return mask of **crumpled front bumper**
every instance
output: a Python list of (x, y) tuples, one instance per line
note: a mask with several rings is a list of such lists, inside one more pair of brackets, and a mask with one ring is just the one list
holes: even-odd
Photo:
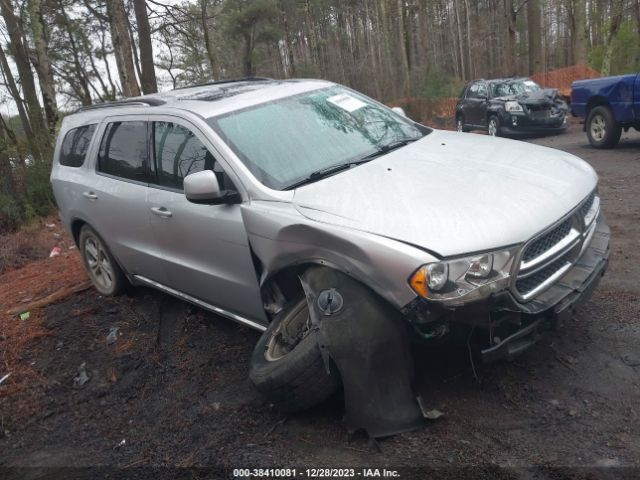
[(500, 117), (501, 127), (501, 134), (511, 135), (542, 134), (561, 133), (567, 130), (568, 126), (568, 113), (562, 113), (544, 118), (532, 118), (525, 114), (511, 114), (504, 112)]
[(601, 214), (597, 220), (596, 229), (590, 243), (571, 269), (550, 288), (533, 299), (525, 303), (519, 303), (507, 292), (493, 297), (491, 311), (510, 311), (525, 314), (532, 319), (523, 327), (489, 348), (482, 350), (483, 360), (487, 362), (503, 358), (511, 358), (533, 345), (540, 337), (543, 330), (548, 326), (549, 322), (556, 321), (566, 314), (578, 303), (589, 299), (607, 269), (610, 251), (609, 245), (610, 235), (610, 230)]

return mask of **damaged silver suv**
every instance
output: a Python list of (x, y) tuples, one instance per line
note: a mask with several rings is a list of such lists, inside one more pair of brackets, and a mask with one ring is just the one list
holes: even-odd
[(429, 343), (461, 332), (478, 340), (478, 354), (485, 360), (510, 357), (529, 347), (542, 331), (593, 289), (606, 269), (609, 252), (609, 230), (600, 212), (596, 173), (585, 162), (564, 152), (504, 139), (432, 130), (348, 88), (325, 81), (252, 79), (220, 82), (85, 108), (65, 118), (57, 143), (51, 179), (63, 221), (77, 243), (95, 288), (104, 295), (120, 294), (127, 284), (151, 286), (263, 332), (251, 359), (250, 378), (256, 388), (282, 409), (293, 411), (307, 408), (325, 399), (343, 385), (347, 424), (378, 437), (417, 427), (421, 422), (420, 407), (411, 388), (410, 335)]

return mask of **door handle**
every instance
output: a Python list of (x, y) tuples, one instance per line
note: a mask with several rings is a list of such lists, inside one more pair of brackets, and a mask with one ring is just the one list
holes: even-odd
[(150, 210), (156, 215), (157, 215), (164, 218), (168, 218), (172, 216), (172, 212), (168, 210), (164, 207), (152, 207)]
[(83, 195), (86, 199), (87, 198), (91, 200), (95, 200), (99, 197), (92, 191), (88, 191), (90, 192), (83, 192), (82, 196)]

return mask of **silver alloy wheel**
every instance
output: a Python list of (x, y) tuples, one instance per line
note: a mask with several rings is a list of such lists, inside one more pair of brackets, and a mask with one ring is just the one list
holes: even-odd
[(494, 117), (489, 120), (488, 127), (488, 135), (491, 136), (497, 136), (497, 132), (498, 128), (497, 121)]
[(603, 140), (606, 135), (606, 123), (604, 118), (601, 114), (597, 114), (593, 116), (590, 125), (590, 129), (591, 137), (598, 142)]
[(105, 291), (109, 291), (113, 288), (115, 275), (113, 267), (106, 252), (105, 248), (100, 240), (93, 236), (89, 236), (85, 241), (84, 248), (84, 252), (86, 263), (88, 267), (89, 273), (93, 280), (99, 287)]
[(273, 333), (267, 344), (265, 351), (265, 359), (268, 361), (276, 361), (288, 354), (304, 339), (311, 330), (311, 323), (307, 301), (304, 299), (293, 307), (291, 311), (282, 321)]
[(456, 126), (457, 132), (463, 132), (463, 123), (461, 118), (459, 117), (456, 122)]

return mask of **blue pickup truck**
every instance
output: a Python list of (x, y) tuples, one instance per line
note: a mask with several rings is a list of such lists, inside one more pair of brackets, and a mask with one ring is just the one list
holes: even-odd
[(640, 131), (640, 73), (576, 81), (572, 83), (571, 107), (572, 115), (586, 119), (584, 123), (584, 129), (591, 145), (597, 148), (612, 148), (616, 146), (620, 138), (622, 130), (626, 131), (632, 127)]

